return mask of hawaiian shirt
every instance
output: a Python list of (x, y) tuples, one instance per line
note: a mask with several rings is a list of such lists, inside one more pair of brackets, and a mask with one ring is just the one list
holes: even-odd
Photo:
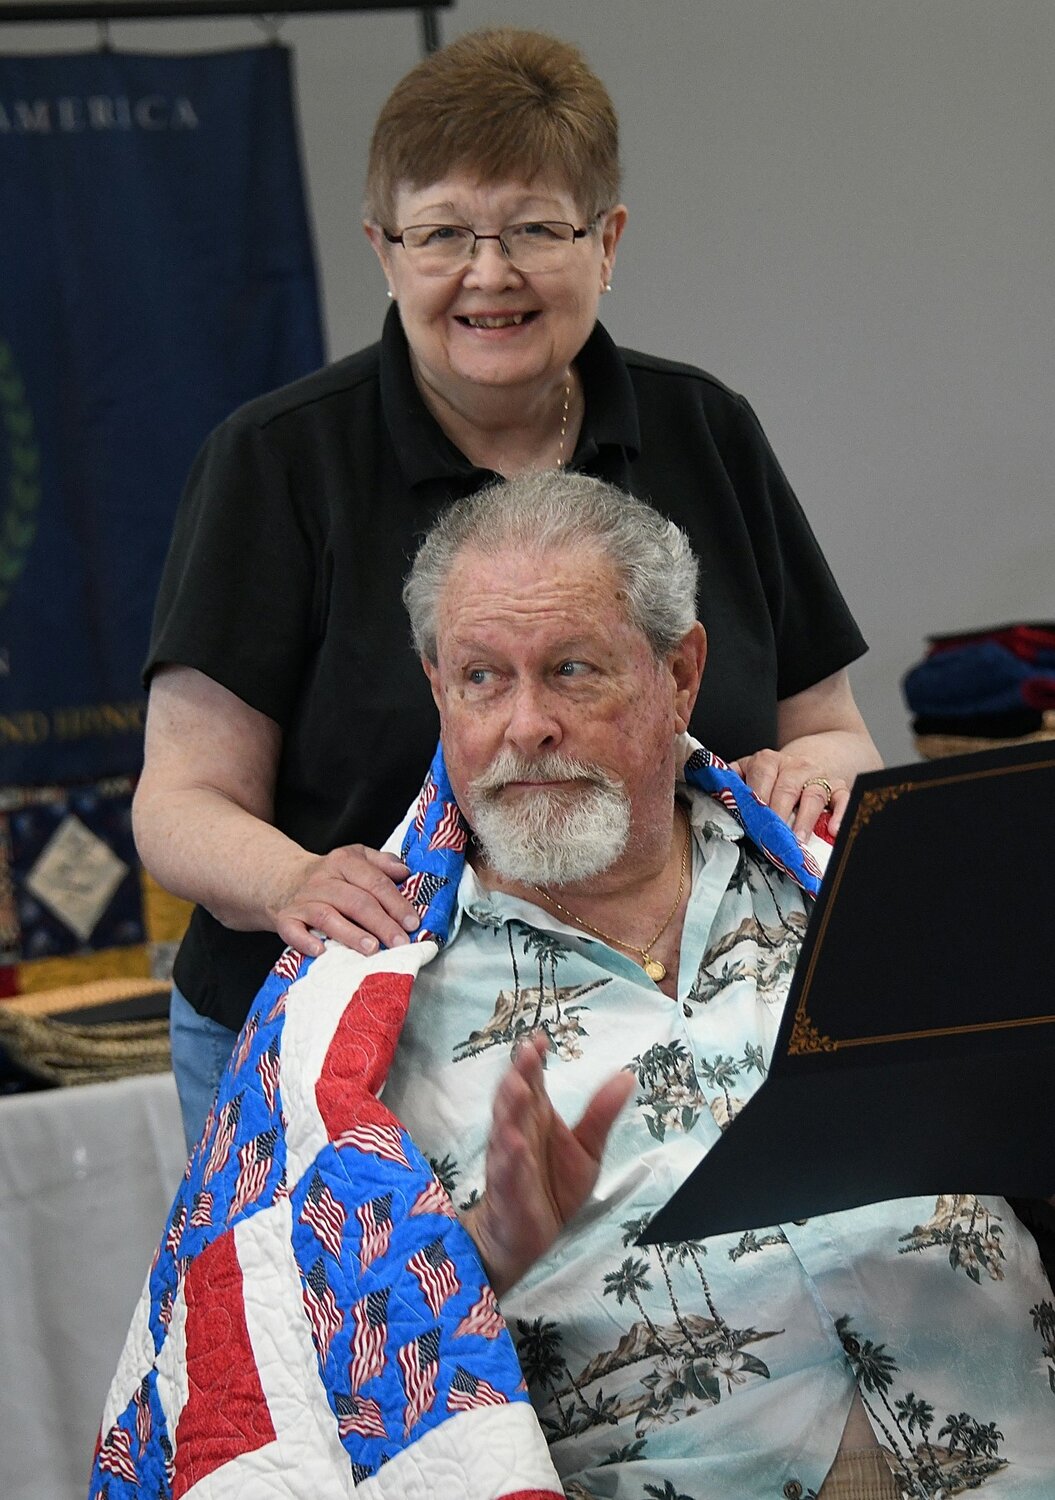
[[(548, 1036), (547, 1085), (557, 1111), (575, 1121), (592, 1092), (619, 1068), (633, 1069), (638, 1088), (613, 1128), (595, 1194), (547, 1255), (501, 1301), (529, 1387), (569, 1500), (804, 1500), (817, 1494), (835, 1458), (855, 1390), (859, 1390), (875, 1436), (907, 1495), (939, 1498), (981, 1488), (987, 1498), (1055, 1496), (1055, 1302), (1032, 1239), (1003, 1200), (960, 1193), (909, 1199), (705, 1241), (637, 1247), (640, 1229), (681, 1184), (764, 1079), (808, 913), (809, 898), (746, 840), (739, 824), (713, 797), (685, 790), (693, 826), (692, 882), (682, 938), (676, 1002), (660, 991), (631, 959), (528, 902), (486, 890), (466, 865), (448, 947), (419, 974), (383, 1098), (411, 1132), (459, 1207), (482, 1192), (492, 1096), (520, 1037), (540, 1028)], [(868, 1119), (832, 1119), (834, 1131), (868, 1132)], [(926, 1121), (905, 1119), (906, 1151)]]

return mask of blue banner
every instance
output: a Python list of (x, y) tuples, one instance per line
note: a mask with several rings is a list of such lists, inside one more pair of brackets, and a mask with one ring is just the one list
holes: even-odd
[(140, 765), (144, 703), (140, 680), (153, 603), (179, 493), (197, 448), (212, 427), (242, 401), (318, 367), (323, 357), (313, 252), (302, 184), (287, 49), (267, 47), (192, 56), (97, 53), (0, 58), (0, 785), (66, 783), (136, 771)]

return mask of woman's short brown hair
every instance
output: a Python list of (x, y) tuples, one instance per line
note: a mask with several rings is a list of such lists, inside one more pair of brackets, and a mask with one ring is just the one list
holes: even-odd
[(371, 140), (364, 209), (368, 220), (393, 229), (395, 193), (404, 186), (419, 190), (456, 172), (465, 172), (486, 186), (511, 181), (529, 183), (539, 175), (564, 184), (588, 219), (617, 202), (620, 178), (617, 117), (607, 90), (575, 46), (541, 33), (507, 27), (471, 32), (423, 60), (398, 83), (381, 110)]

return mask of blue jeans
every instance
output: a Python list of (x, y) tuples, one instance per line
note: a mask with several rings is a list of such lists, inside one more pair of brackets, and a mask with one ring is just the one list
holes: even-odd
[(237, 1033), (223, 1025), (199, 1014), (174, 985), (170, 1002), (170, 1036), (172, 1067), (176, 1082), (188, 1153), (197, 1145), (221, 1077), (235, 1045)]

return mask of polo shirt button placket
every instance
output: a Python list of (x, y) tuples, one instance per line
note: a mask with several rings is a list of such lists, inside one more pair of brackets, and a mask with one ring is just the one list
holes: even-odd
[(784, 1484), (782, 1493), (786, 1500), (800, 1500), (804, 1493), (802, 1483), (795, 1479), (790, 1479)]

